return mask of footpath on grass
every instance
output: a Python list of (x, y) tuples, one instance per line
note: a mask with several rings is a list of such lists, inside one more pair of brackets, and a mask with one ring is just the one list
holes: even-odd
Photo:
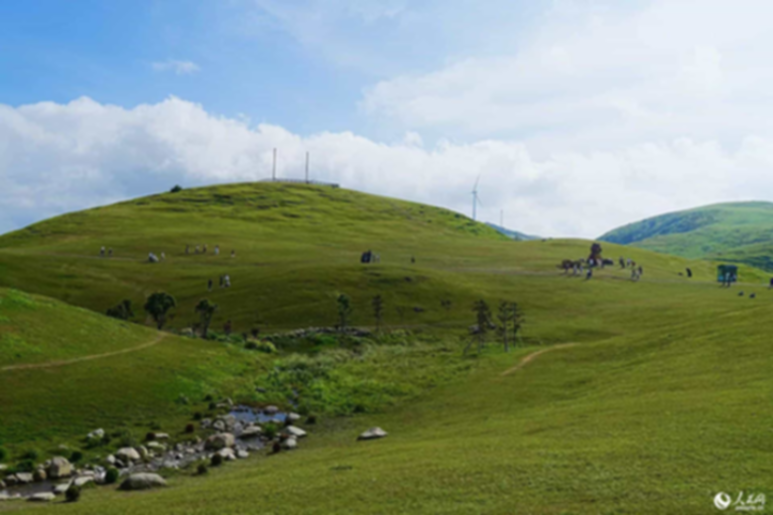
[(167, 335), (162, 332), (152, 340), (138, 346), (107, 353), (86, 356), (70, 359), (43, 363), (29, 364), (23, 364), (7, 366), (0, 368), (0, 373), (9, 371), (54, 368), (69, 365), (86, 361), (101, 359), (143, 350), (154, 346), (161, 342)]
[(529, 354), (520, 360), (518, 364), (506, 370), (502, 374), (502, 376), (506, 376), (519, 370), (532, 361), (541, 355), (545, 353), (560, 349), (565, 348), (573, 347), (578, 345), (578, 343), (567, 343), (563, 344), (558, 344)]

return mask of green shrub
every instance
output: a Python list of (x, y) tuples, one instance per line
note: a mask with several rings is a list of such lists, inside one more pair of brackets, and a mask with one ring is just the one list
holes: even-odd
[(107, 469), (105, 476), (105, 484), (112, 484), (116, 483), (120, 476), (120, 473), (118, 469), (113, 467)]
[(175, 186), (171, 188), (170, 193), (177, 193), (184, 190), (183, 189), (180, 185), (175, 185)]
[(263, 425), (263, 432), (264, 436), (270, 440), (276, 437), (278, 433), (279, 429), (277, 425), (270, 422)]
[(35, 462), (31, 460), (23, 460), (18, 462), (14, 468), (14, 472), (32, 472), (35, 468)]
[(7, 452), (4, 448), (0, 447), (0, 462), (2, 462), (7, 456)]
[(31, 449), (26, 451), (21, 455), (21, 459), (34, 461), (39, 459), (39, 453), (36, 449)]
[(211, 464), (213, 467), (217, 467), (223, 464), (223, 459), (222, 455), (218, 454), (214, 454), (211, 459)]
[(208, 473), (208, 468), (206, 464), (204, 463), (200, 463), (197, 468), (197, 474), (200, 475), (204, 475)]
[(80, 487), (74, 484), (71, 484), (66, 491), (65, 495), (66, 501), (71, 503), (78, 501), (80, 497), (81, 491)]
[(82, 460), (84, 456), (82, 452), (77, 450), (73, 451), (70, 457), (70, 461), (73, 463), (76, 463)]

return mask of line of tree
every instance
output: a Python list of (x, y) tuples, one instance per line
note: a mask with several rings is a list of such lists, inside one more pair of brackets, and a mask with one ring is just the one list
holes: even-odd
[(517, 337), (525, 319), (522, 311), (515, 302), (501, 301), (496, 317), (499, 322), (498, 326), (494, 323), (491, 310), (486, 300), (480, 299), (473, 303), (472, 310), (475, 316), (476, 323), (471, 329), (472, 337), (464, 350), (465, 355), (476, 342), (479, 353), (487, 343), (490, 333), (495, 331), (501, 339), (506, 352), (510, 351), (510, 342), (514, 342)]

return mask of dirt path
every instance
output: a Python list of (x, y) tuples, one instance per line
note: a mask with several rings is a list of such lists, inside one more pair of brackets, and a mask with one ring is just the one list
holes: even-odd
[(502, 375), (505, 376), (515, 372), (521, 369), (526, 365), (541, 355), (545, 353), (559, 349), (573, 347), (579, 345), (576, 343), (565, 343), (556, 345), (534, 352), (522, 358), (518, 364), (503, 372)]
[(87, 356), (67, 360), (63, 360), (43, 363), (13, 365), (0, 368), (0, 373), (9, 371), (37, 369), (54, 368), (82, 362), (111, 357), (138, 351), (152, 347), (161, 342), (167, 335), (162, 333), (157, 336), (152, 340), (141, 345), (134, 347), (112, 352)]

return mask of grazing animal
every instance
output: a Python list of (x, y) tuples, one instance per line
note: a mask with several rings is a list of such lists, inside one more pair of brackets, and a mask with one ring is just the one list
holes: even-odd
[(738, 294), (739, 298), (741, 296), (744, 296), (744, 292), (742, 291), (741, 290)]
[(749, 298), (752, 299), (756, 298), (756, 294), (754, 293), (753, 293), (749, 295)]

